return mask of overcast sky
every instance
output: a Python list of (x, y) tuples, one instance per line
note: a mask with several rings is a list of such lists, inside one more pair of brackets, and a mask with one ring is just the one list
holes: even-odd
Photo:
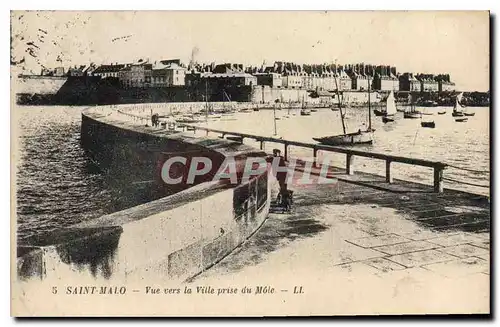
[[(16, 61), (26, 57), (25, 66), (38, 72), (40, 63), (50, 67), (90, 63), (130, 62), (141, 58), (160, 59), (179, 58), (188, 63), (194, 48), (198, 62), (230, 62), (259, 65), (265, 60), (269, 65), (276, 60), (289, 61), (300, 63), (320, 63), (337, 61), (341, 64), (361, 62), (377, 64), (395, 65), (399, 72), (450, 73), (452, 78), (462, 90), (476, 90), (485, 91), (489, 89), (489, 17), (487, 12), (270, 12), (160, 12), (156, 11), (130, 12), (12, 12), (13, 57)], [(29, 47), (36, 59), (26, 52)]]

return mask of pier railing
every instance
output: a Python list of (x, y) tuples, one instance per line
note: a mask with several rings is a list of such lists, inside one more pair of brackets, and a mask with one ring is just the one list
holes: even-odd
[(441, 162), (427, 160), (400, 156), (372, 152), (346, 148), (295, 141), (263, 136), (234, 132), (225, 131), (221, 130), (187, 124), (181, 124), (180, 127), (185, 127), (192, 131), (196, 132), (196, 130), (206, 131), (206, 133), (214, 133), (221, 134), (221, 137), (230, 136), (229, 139), (242, 142), (244, 138), (252, 139), (260, 142), (260, 148), (264, 150), (264, 142), (270, 142), (284, 145), (284, 159), (288, 160), (288, 150), (290, 146), (309, 148), (313, 150), (313, 166), (317, 166), (318, 151), (341, 153), (346, 155), (346, 174), (350, 175), (354, 175), (354, 157), (361, 157), (377, 159), (385, 161), (385, 177), (387, 183), (393, 183), (393, 178), (391, 171), (391, 164), (394, 162), (425, 167), (433, 168), (434, 174), (434, 179), (433, 184), (435, 193), (443, 193), (443, 172), (447, 165)]

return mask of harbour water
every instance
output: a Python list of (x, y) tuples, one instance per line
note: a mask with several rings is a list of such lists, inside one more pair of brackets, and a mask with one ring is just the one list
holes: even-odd
[(17, 125), (16, 132), (18, 141), (14, 138), (13, 144), (17, 144), (18, 148), (12, 150), (18, 159), (16, 167), (18, 234), (18, 243), (28, 236), (39, 233), (53, 230), (140, 204), (147, 200), (139, 196), (133, 185), (126, 189), (111, 176), (100, 170), (89, 158), (80, 146), (81, 113), (84, 107), (57, 106), (17, 106), (13, 115), (13, 127)]
[[(18, 240), (34, 234), (59, 228), (139, 204), (148, 200), (132, 194), (131, 189), (125, 189), (96, 167), (80, 147), (80, 127), (82, 107), (54, 106), (17, 106), (12, 125), (16, 128), (19, 148), (12, 150), (19, 160), (16, 167), (18, 226)], [(451, 115), (451, 107), (446, 115), (437, 115), (438, 108), (428, 108), (436, 114), (423, 117), (436, 121), (436, 129), (420, 128), (420, 120), (403, 119), (400, 112), (395, 123), (383, 124), (380, 117), (372, 117), (373, 126), (376, 130), (374, 144), (358, 148), (372, 151), (435, 160), (483, 172), (473, 172), (446, 168), (445, 177), (476, 184), (489, 185), (489, 108), (471, 108), (476, 114), (465, 123), (456, 123)], [(276, 110), (276, 127), (277, 137), (308, 142), (314, 142), (311, 138), (342, 133), (342, 128), (339, 113), (326, 109), (321, 109), (309, 116), (300, 116), (299, 110)], [(274, 136), (274, 110), (260, 110), (226, 116), (200, 125), (231, 131)], [(394, 177), (432, 184), (432, 171), (426, 168), (396, 164)], [(367, 119), (367, 111), (357, 108), (349, 111), (347, 121), (348, 131), (357, 131)], [(358, 169), (369, 172), (384, 173), (384, 162), (375, 160), (359, 158), (356, 164)], [(489, 194), (489, 189), (446, 181), (444, 186), (480, 194)], [(290, 154), (297, 157), (311, 156), (310, 150), (291, 147)], [(343, 166), (345, 157), (338, 154), (332, 154), (330, 163), (334, 165)], [(278, 145), (266, 144), (267, 151)]]
[[(381, 117), (372, 116), (372, 127), (376, 129), (373, 145), (356, 146), (356, 149), (437, 161), (472, 170), (476, 172), (449, 167), (445, 170), (444, 177), (471, 184), (489, 186), (489, 138), (489, 108), (467, 108), (471, 112), (475, 112), (475, 116), (469, 117), (467, 122), (456, 122), (451, 113), (453, 108), (447, 107), (417, 108), (432, 115), (423, 115), (422, 121), (435, 121), (436, 128), (422, 128), (420, 119), (404, 119), (402, 111), (397, 113), (395, 122), (384, 124)], [(253, 111), (246, 113), (239, 113), (234, 116), (211, 120), (200, 125), (228, 131), (278, 137), (285, 139), (314, 143), (313, 137), (320, 137), (328, 135), (337, 135), (343, 133), (340, 112), (327, 109), (320, 109), (309, 116), (300, 116), (300, 109), (267, 110)], [(431, 168), (393, 163), (393, 177), (428, 184), (433, 184), (433, 172)], [(368, 123), (368, 108), (354, 108), (347, 110), (345, 122), (348, 133), (367, 128)], [(379, 160), (364, 158), (356, 158), (356, 166), (358, 170), (380, 174), (385, 174), (385, 162)], [(457, 189), (479, 194), (489, 195), (489, 187), (479, 187), (457, 182), (445, 181), (445, 187)], [(327, 156), (333, 166), (344, 167), (346, 155), (336, 154), (328, 154), (320, 152), (320, 156)], [(312, 150), (295, 147), (289, 147), (290, 156), (301, 157), (312, 157)], [(266, 150), (270, 150), (270, 146), (280, 148), (279, 144), (268, 144)], [(447, 110), (446, 114), (438, 116), (437, 112)], [(275, 135), (274, 114), (277, 118)]]

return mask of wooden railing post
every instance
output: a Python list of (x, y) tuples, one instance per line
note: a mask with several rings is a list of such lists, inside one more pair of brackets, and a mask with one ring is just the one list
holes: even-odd
[(440, 165), (436, 165), (435, 167), (434, 165), (434, 192), (437, 193), (442, 193), (444, 189), (443, 184), (443, 173), (444, 167)]
[(392, 183), (393, 181), (393, 179), (391, 173), (391, 160), (386, 160), (386, 183)]
[(318, 151), (316, 147), (314, 147), (313, 150), (313, 167), (315, 167), (316, 169), (317, 165), (317, 153)]
[(284, 158), (287, 162), (288, 158), (288, 143), (286, 142), (284, 142)]
[(264, 141), (260, 141), (260, 150), (264, 150)]
[(346, 174), (349, 175), (353, 175), (354, 173), (354, 166), (353, 168), (354, 160), (354, 155), (349, 153), (347, 153), (346, 156)]

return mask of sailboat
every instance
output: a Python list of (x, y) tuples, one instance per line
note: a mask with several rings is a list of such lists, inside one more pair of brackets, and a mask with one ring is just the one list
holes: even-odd
[(311, 112), (308, 108), (307, 110), (307, 105), (306, 107), (304, 100), (304, 96), (302, 99), (302, 107), (300, 111), (300, 115), (303, 116), (307, 116), (311, 115)]
[[(464, 116), (474, 116), (475, 114), (475, 112), (470, 112), (468, 111), (468, 107), (465, 107), (463, 104), (462, 107), (466, 108), (463, 111)], [(463, 94), (462, 92), (461, 95)]]
[(408, 96), (408, 102), (410, 106), (410, 108), (409, 110), (404, 112), (404, 118), (407, 119), (416, 119), (421, 118), (421, 113), (418, 111), (417, 111), (414, 103), (412, 97), (411, 92)]
[(334, 146), (343, 145), (350, 145), (373, 144), (373, 135), (375, 130), (371, 128), (371, 112), (370, 89), (370, 80), (368, 80), (368, 107), (369, 117), (368, 128), (363, 131), (360, 128), (357, 132), (351, 133), (346, 133), (346, 128), (344, 118), (344, 114), (342, 111), (342, 105), (340, 99), (339, 91), (336, 76), (335, 81), (337, 90), (338, 100), (338, 105), (342, 122), (343, 134), (339, 135), (327, 136), (319, 138), (314, 138), (312, 139), (322, 144)]
[(395, 115), (397, 111), (396, 107), (394, 94), (393, 91), (391, 91), (386, 101), (386, 109), (382, 118), (383, 123), (392, 122), (395, 120)]
[(461, 93), (457, 95), (455, 103), (452, 114), (453, 117), (461, 117), (465, 116), (463, 111), (460, 109), (463, 107), (460, 103), (463, 93)]

